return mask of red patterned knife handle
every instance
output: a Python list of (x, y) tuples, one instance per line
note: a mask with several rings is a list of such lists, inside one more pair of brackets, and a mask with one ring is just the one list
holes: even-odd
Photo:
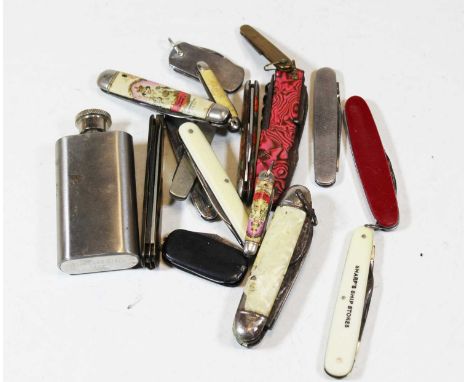
[(275, 177), (273, 209), (285, 189), (289, 186), (298, 158), (298, 149), (307, 113), (307, 90), (304, 84), (304, 71), (297, 69), (295, 73), (276, 70), (271, 82), (267, 85), (264, 103), (263, 116), (256, 166), (256, 176), (268, 169), (273, 161), (272, 171)]

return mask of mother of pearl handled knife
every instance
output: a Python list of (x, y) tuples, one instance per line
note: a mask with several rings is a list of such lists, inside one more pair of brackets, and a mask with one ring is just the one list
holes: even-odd
[(215, 154), (211, 146), (198, 126), (190, 121), (180, 126), (179, 133), (199, 180), (222, 220), (225, 222), (234, 235), (241, 246), (243, 245), (247, 224), (248, 216), (245, 208), (235, 188)]
[(98, 86), (105, 92), (109, 93), (157, 110), (161, 113), (179, 116), (184, 116), (220, 125), (225, 124), (231, 114), (227, 108), (200, 97), (189, 94), (130, 74), (113, 70), (106, 70), (99, 75), (97, 82)]
[(305, 186), (292, 186), (284, 192), (283, 196), (280, 200), (262, 243), (248, 279), (244, 288), (244, 292), (235, 316), (233, 326), (233, 333), (239, 343), (247, 347), (257, 344), (263, 337), (267, 329), (272, 328), (291, 289), (310, 246), (313, 234), (313, 226), (317, 224), (312, 204), (310, 193)]

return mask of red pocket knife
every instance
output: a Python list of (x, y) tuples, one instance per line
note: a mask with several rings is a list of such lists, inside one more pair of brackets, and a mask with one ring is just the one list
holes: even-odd
[(377, 128), (369, 108), (364, 99), (358, 96), (353, 96), (346, 101), (345, 108), (345, 114), (349, 137), (355, 162), (371, 211), (376, 220), (376, 224), (373, 228), (384, 230), (389, 230), (394, 228), (398, 225), (399, 219), (399, 211), (396, 196), (396, 184), (391, 164), (382, 144)]

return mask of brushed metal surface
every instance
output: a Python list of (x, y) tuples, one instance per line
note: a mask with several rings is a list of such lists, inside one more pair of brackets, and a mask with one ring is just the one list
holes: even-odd
[(64, 137), (56, 142), (57, 203), (58, 267), (66, 273), (75, 274), (116, 270), (130, 268), (138, 263), (139, 248), (134, 163), (132, 138), (129, 134), (119, 131), (110, 132), (88, 132), (83, 134)]
[(317, 71), (314, 87), (313, 106), (313, 126), (314, 148), (314, 160), (315, 182), (321, 186), (330, 186), (334, 184), (336, 180), (336, 173), (338, 169), (340, 130), (341, 126), (340, 119), (341, 112), (340, 110), (338, 86), (335, 72), (329, 68), (322, 68)]
[(192, 45), (184, 42), (174, 44), (169, 56), (169, 64), (175, 71), (193, 78), (199, 80), (198, 71), (196, 65), (198, 61), (205, 61), (211, 67), (222, 86), (227, 93), (232, 93), (239, 89), (243, 82), (244, 78), (244, 69), (217, 52), (204, 48)]

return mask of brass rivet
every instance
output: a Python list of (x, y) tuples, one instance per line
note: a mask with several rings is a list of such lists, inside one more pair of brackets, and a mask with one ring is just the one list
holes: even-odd
[(193, 129), (189, 129), (188, 131), (191, 135), (193, 133)]

